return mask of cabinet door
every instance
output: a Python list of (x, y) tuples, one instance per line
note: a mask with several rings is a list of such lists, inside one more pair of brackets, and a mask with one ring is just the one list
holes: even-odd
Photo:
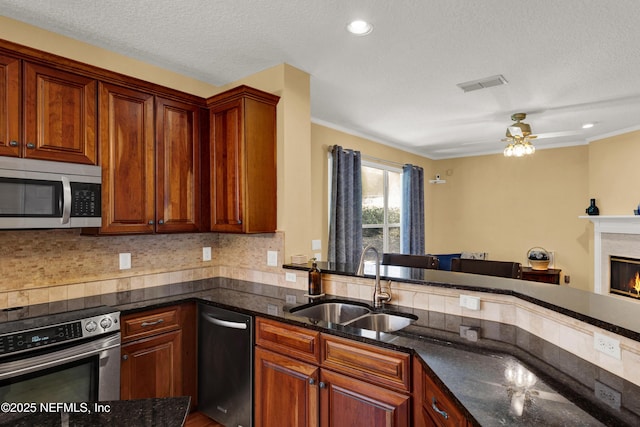
[(254, 414), (256, 427), (292, 427), (317, 426), (319, 417), (318, 410), (318, 368), (312, 365), (256, 347), (255, 352), (255, 399), (255, 409)]
[(150, 94), (100, 82), (99, 93), (100, 133), (100, 151), (103, 183), (102, 208), (103, 223), (100, 234), (153, 233), (155, 217), (154, 212), (155, 203), (154, 199), (155, 189), (154, 164), (154, 97)]
[(193, 232), (200, 230), (200, 155), (199, 118), (200, 110), (197, 106), (161, 98), (156, 99), (156, 223), (156, 232)]
[(20, 60), (6, 55), (0, 55), (0, 155), (16, 157), (20, 156)]
[(410, 425), (410, 396), (393, 391), (327, 370), (321, 369), (321, 426), (326, 427), (350, 426), (385, 427), (401, 427)]
[(24, 139), (25, 145), (24, 157), (38, 159), (90, 164), (97, 164), (96, 127), (97, 80), (43, 66), (24, 62)]
[(121, 400), (182, 396), (181, 335), (181, 331), (175, 331), (126, 344), (121, 347)]
[(243, 232), (243, 217), (244, 169), (243, 165), (244, 153), (243, 100), (236, 100), (211, 109), (210, 116), (211, 148), (210, 153), (211, 177), (210, 187), (211, 219), (211, 231)]

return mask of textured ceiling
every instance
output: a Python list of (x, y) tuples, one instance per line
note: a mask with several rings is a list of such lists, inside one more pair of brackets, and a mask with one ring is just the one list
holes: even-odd
[[(219, 86), (284, 62), (311, 74), (312, 118), (317, 122), (436, 159), (457, 156), (501, 152), (505, 145), (501, 142), (513, 112), (526, 112), (533, 132), (541, 137), (535, 141), (537, 148), (584, 144), (591, 138), (640, 127), (640, 1), (634, 0), (521, 0), (405, 0), (398, 2), (383, 0), (253, 0), (90, 0), (0, 0), (3, 15), (184, 74)], [(506, 85), (465, 93), (455, 84), (501, 74), (510, 82)], [(348, 21), (357, 18), (372, 21), (375, 30), (367, 37), (357, 37), (344, 31)], [(597, 122), (589, 131), (580, 129), (584, 122)]]

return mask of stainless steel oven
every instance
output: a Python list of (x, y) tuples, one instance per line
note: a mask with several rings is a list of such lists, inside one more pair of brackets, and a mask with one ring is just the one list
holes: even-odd
[(60, 402), (90, 402), (110, 400), (118, 400), (120, 396), (120, 345), (121, 341), (119, 311), (104, 306), (94, 308), (4, 323), (0, 325), (0, 402), (34, 403)]

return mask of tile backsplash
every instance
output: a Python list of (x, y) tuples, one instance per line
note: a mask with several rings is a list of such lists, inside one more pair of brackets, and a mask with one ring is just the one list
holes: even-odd
[[(235, 235), (212, 233), (139, 235), (129, 236), (80, 236), (80, 230), (21, 230), (17, 231), (0, 231), (0, 309), (102, 294), (118, 291), (144, 288), (196, 279), (219, 276), (249, 280), (282, 286), (281, 267), (267, 267), (267, 250), (278, 251), (278, 265), (282, 264), (284, 240), (282, 233), (251, 235)], [(119, 270), (119, 253), (131, 253), (131, 269)], [(202, 261), (202, 247), (212, 247), (212, 261)]]

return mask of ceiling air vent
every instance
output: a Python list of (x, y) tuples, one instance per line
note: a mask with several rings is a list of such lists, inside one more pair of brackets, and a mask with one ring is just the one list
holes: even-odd
[(504, 76), (500, 75), (493, 76), (477, 80), (457, 84), (464, 92), (468, 92), (485, 88), (502, 85), (508, 83)]

